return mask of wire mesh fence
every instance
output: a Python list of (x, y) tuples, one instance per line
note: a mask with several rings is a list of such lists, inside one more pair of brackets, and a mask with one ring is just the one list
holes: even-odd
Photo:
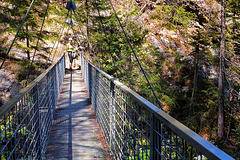
[(100, 128), (103, 133), (110, 152), (114, 160), (136, 160), (147, 160), (186, 159), (234, 159), (228, 155), (173, 118), (142, 97), (112, 77), (88, 62), (82, 54), (81, 56), (81, 63), (83, 76), (88, 92), (88, 94), (95, 112)]
[(7, 160), (30, 159), (43, 159), (45, 153), (53, 119), (54, 113), (56, 107), (57, 101), (58, 96), (59, 96), (65, 72), (65, 59), (63, 55), (59, 60), (59, 61), (50, 66), (47, 70), (25, 88), (19, 92), (19, 94), (0, 108), (0, 148), (1, 160)]

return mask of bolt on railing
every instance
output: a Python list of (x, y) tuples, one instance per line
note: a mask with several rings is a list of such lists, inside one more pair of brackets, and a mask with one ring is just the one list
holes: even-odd
[(45, 153), (48, 141), (56, 107), (57, 101), (62, 85), (65, 72), (65, 58), (63, 55), (57, 62), (52, 65), (43, 73), (26, 87), (20, 91), (17, 95), (4, 105), (0, 109), (0, 148), (1, 160), (5, 160), (32, 159), (36, 159), (40, 160), (44, 158)]
[(104, 135), (113, 159), (115, 160), (126, 159), (148, 160), (173, 159), (211, 159), (215, 160), (219, 159), (228, 160), (233, 160), (233, 158), (179, 122), (139, 95), (127, 87), (86, 60), (82, 54), (81, 57), (82, 74), (88, 91), (88, 94), (95, 112), (100, 128)]

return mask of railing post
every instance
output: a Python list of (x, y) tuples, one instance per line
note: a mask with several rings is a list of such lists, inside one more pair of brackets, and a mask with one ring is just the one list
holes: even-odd
[(81, 53), (81, 69), (83, 77), (84, 80), (84, 67), (83, 60), (84, 62), (83, 58), (83, 55)]
[(62, 66), (64, 71), (65, 71), (66, 65), (66, 57), (64, 55), (61, 63), (64, 64)]
[(83, 55), (82, 57), (83, 61), (82, 59), (82, 64), (83, 70), (82, 68), (84, 82), (86, 83), (85, 78), (85, 61)]
[(94, 109), (94, 110), (97, 116), (97, 109), (96, 111), (97, 105), (97, 101), (96, 103), (97, 99), (97, 97), (98, 93), (97, 95), (98, 89), (98, 70), (95, 69), (95, 73), (94, 71), (95, 74), (93, 78), (93, 83), (94, 81), (93, 86), (94, 84), (93, 89), (94, 87), (93, 96), (92, 102)]
[(37, 85), (34, 88), (34, 94), (35, 94), (34, 98), (35, 96), (34, 100), (35, 104), (34, 109), (34, 113), (36, 113), (35, 121), (37, 121), (36, 126), (36, 133), (37, 141), (36, 139), (37, 143), (37, 148), (36, 152), (38, 152), (39, 156), (38, 155), (36, 156), (40, 158), (38, 159), (41, 160), (42, 158), (42, 153), (41, 138), (41, 121), (40, 123), (41, 119), (40, 114), (39, 99), (39, 84), (35, 84)]
[(53, 106), (52, 111), (51, 115), (52, 114), (51, 118), (52, 118), (51, 120), (55, 119), (54, 118), (54, 113), (56, 108), (57, 98), (57, 97), (59, 93), (58, 88), (59, 90), (58, 86), (59, 88), (59, 83), (60, 79), (59, 81), (59, 76), (57, 77), (58, 70), (57, 72), (57, 70), (59, 66), (57, 65), (56, 65), (53, 70), (53, 80), (54, 80), (53, 84), (53, 88), (50, 90), (52, 90), (51, 95), (52, 93), (51, 97), (53, 97), (52, 103), (53, 101), (52, 108)]
[(86, 87), (88, 85), (88, 81), (87, 77), (88, 73), (87, 66), (87, 62), (85, 58), (84, 62), (85, 72), (85, 77)]
[(150, 112), (151, 116), (150, 114), (150, 126), (151, 124), (150, 129), (150, 159), (153, 160), (157, 157), (153, 156), (155, 155), (155, 150), (154, 149), (155, 145), (154, 136), (154, 128), (155, 124), (154, 121), (155, 123), (154, 117), (154, 113)]
[(92, 81), (92, 68), (90, 64), (88, 63), (87, 62), (88, 66), (88, 91), (90, 102), (91, 100), (92, 94), (91, 96), (92, 90), (92, 83), (91, 85)]
[(65, 71), (66, 61), (65, 63), (66, 59), (64, 55), (63, 60), (62, 72), (61, 75), (62, 73), (61, 78), (62, 78), (61, 81), (61, 85), (60, 89), (62, 89), (62, 85), (64, 80)]
[(84, 59), (82, 53), (81, 56), (81, 68), (84, 81), (85, 83), (85, 78), (84, 80), (85, 76), (84, 73), (85, 75), (84, 70)]
[(53, 76), (54, 76), (55, 81), (56, 79), (54, 86), (55, 86), (54, 90), (56, 90), (56, 94), (54, 91), (55, 96), (54, 94), (55, 100), (54, 106), (56, 106), (57, 102), (58, 95), (60, 94), (59, 85), (59, 74), (62, 74), (58, 72), (59, 67), (60, 68), (59, 64), (55, 66), (55, 70), (53, 71), (55, 71)]
[(115, 103), (114, 105), (115, 101), (115, 85), (111, 80), (110, 85), (110, 110), (109, 108), (110, 114), (109, 112), (110, 118), (110, 149), (111, 151), (110, 150), (111, 154), (115, 146), (114, 144), (115, 138)]

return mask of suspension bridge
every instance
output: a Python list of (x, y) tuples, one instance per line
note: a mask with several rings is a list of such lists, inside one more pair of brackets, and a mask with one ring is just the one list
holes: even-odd
[(65, 71), (65, 56), (63, 56), (36, 79), (25, 88), (15, 97), (7, 103), (0, 109), (1, 129), (1, 143), (0, 147), (1, 159), (117, 159), (150, 159), (154, 160), (159, 159), (222, 159), (226, 160), (234, 159), (209, 142), (204, 139), (148, 101), (124, 85), (89, 62), (81, 54), (81, 70), (71, 71)]
[[(233, 158), (182, 124), (159, 108), (136, 93), (124, 85), (115, 78), (109, 75), (91, 63), (81, 54), (80, 58), (81, 64), (81, 70), (70, 71), (66, 70), (65, 55), (63, 55), (51, 65), (48, 69), (21, 91), (14, 97), (0, 108), (0, 151), (2, 160), (40, 159), (66, 159), (70, 160), (75, 159), (102, 159), (125, 160), (144, 160), (193, 159), (232, 160)], [(142, 71), (147, 78), (123, 28), (119, 19), (118, 20)], [(70, 11), (75, 11), (74, 6), (68, 6)], [(27, 15), (34, 1), (33, 1), (29, 9)], [(16, 36), (12, 44), (15, 42), (17, 35)], [(6, 58), (5, 58), (1, 66), (2, 67)], [(62, 29), (59, 38), (60, 38), (63, 30)], [(7, 54), (11, 51), (11, 46)]]

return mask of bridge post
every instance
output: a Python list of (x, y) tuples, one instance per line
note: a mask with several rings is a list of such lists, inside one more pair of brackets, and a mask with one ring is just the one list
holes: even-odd
[(110, 148), (111, 152), (114, 151), (115, 146), (114, 141), (115, 143), (115, 103), (114, 105), (115, 99), (115, 85), (111, 80), (110, 85), (110, 114), (109, 112), (110, 118)]
[[(63, 59), (61, 63), (62, 63), (62, 68), (63, 70), (62, 71), (65, 71), (66, 65), (66, 57), (65, 59), (66, 54), (64, 54)], [(62, 72), (64, 73), (66, 72)]]
[(99, 71), (95, 69), (93, 70), (95, 70), (92, 83), (94, 83), (91, 85), (95, 85), (93, 87), (94, 90), (91, 92), (93, 93), (92, 102), (91, 100), (96, 116), (97, 114), (97, 94), (98, 96), (97, 92), (99, 88), (98, 89), (99, 85), (99, 81), (98, 77), (99, 75)]
[(55, 68), (54, 72), (55, 70), (54, 77), (56, 80), (54, 86), (55, 86), (54, 90), (56, 90), (56, 94), (54, 91), (55, 96), (54, 94), (55, 100), (55, 105), (54, 106), (58, 105), (57, 104), (57, 100), (58, 96), (60, 94), (59, 83), (59, 79), (60, 81), (59, 77), (59, 73), (60, 74), (62, 73), (58, 72), (59, 67), (60, 69), (60, 64), (58, 63), (59, 64), (55, 66)]
[(85, 83), (88, 91), (88, 72), (87, 63), (85, 59), (84, 64), (85, 70), (84, 68), (85, 75)]
[(60, 86), (61, 90), (60, 88), (59, 93), (61, 92), (62, 86), (64, 79), (65, 72), (66, 64), (66, 59), (64, 55), (63, 60), (62, 65), (63, 63), (62, 67), (61, 80), (61, 86), (60, 84), (61, 88)]
[(92, 99), (91, 100), (92, 97), (92, 93), (91, 95), (92, 91), (92, 83), (91, 85), (92, 81), (92, 66), (88, 63), (87, 62), (88, 68), (88, 91), (90, 102)]
[(37, 141), (36, 146), (36, 150), (37, 156), (36, 154), (37, 159), (41, 160), (42, 159), (42, 155), (41, 138), (41, 121), (40, 123), (41, 117), (40, 113), (39, 98), (39, 84), (35, 84), (37, 85), (33, 88), (33, 95), (34, 93), (33, 99), (35, 104), (34, 107), (34, 113), (36, 113), (34, 119), (34, 121), (37, 121), (35, 129), (37, 139), (35, 140)]
[(85, 83), (85, 73), (84, 60), (82, 53), (81, 56), (81, 68), (84, 81)]
[(52, 90), (51, 95), (52, 93), (51, 97), (53, 97), (52, 103), (53, 101), (52, 108), (53, 106), (52, 111), (51, 115), (52, 114), (51, 120), (55, 119), (54, 118), (54, 113), (56, 109), (57, 102), (57, 98), (59, 94), (59, 81), (60, 81), (59, 77), (59, 73), (61, 74), (59, 71), (58, 73), (58, 69), (60, 69), (60, 65), (59, 67), (60, 64), (59, 63), (54, 67), (52, 75), (53, 77), (52, 76), (53, 80), (53, 85), (51, 89)]
[(150, 126), (151, 124), (150, 129), (150, 159), (152, 160), (156, 158), (154, 149), (155, 145), (154, 135), (154, 131), (155, 127), (154, 129), (155, 124), (154, 121), (155, 123), (154, 115), (155, 114), (151, 112), (150, 115), (151, 113), (150, 117), (151, 115), (150, 120)]

